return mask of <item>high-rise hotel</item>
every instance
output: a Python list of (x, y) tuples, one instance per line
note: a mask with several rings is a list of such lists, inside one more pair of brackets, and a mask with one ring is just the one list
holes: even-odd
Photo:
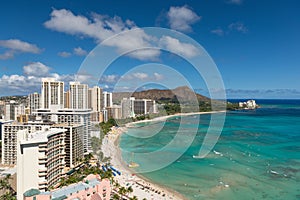
[(45, 109), (50, 109), (51, 111), (55, 111), (64, 107), (64, 82), (55, 80), (55, 78), (42, 78), (42, 82), (41, 99), (41, 107)]

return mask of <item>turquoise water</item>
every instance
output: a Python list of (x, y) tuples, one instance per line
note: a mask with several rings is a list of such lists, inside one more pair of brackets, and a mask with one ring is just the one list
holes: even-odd
[[(197, 155), (201, 145), (209, 123), (210, 115), (200, 115), (200, 124), (194, 116), (187, 116), (184, 118), (190, 122), (183, 125), (186, 132), (186, 137), (191, 137), (187, 130), (199, 127), (197, 134), (192, 144), (182, 156), (165, 168), (152, 172), (141, 174), (145, 177), (157, 183), (173, 189), (184, 195), (189, 199), (300, 199), (300, 101), (278, 101), (271, 100), (258, 102), (262, 107), (254, 111), (235, 111), (227, 113), (225, 124), (221, 136), (213, 150), (206, 158), (200, 159), (194, 159), (192, 155)], [(161, 148), (173, 139), (177, 132), (180, 121), (180, 117), (168, 119), (165, 123), (160, 122), (140, 124), (140, 127), (129, 129), (129, 134), (137, 135), (138, 134), (146, 135), (157, 129), (161, 129), (159, 133), (147, 138), (141, 138), (133, 137), (127, 134), (123, 134), (120, 140), (120, 146), (122, 150), (123, 159), (128, 163), (132, 159), (141, 165), (152, 165), (154, 160), (140, 157), (132, 157), (132, 153), (126, 153), (126, 151), (135, 152), (150, 152)], [(164, 151), (180, 151), (184, 148), (183, 144), (179, 143), (176, 149), (164, 149)]]

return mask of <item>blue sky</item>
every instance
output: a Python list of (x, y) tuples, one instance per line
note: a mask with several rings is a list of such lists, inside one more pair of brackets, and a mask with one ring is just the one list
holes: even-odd
[[(202, 45), (217, 65), (223, 79), (228, 98), (300, 98), (300, 14), (298, 10), (300, 3), (296, 0), (285, 1), (281, 0), (272, 1), (264, 0), (210, 0), (188, 1), (150, 1), (146, 3), (141, 1), (99, 1), (95, 0), (85, 1), (44, 1), (31, 0), (27, 1), (7, 1), (1, 3), (0, 12), (0, 23), (2, 27), (0, 33), (0, 95), (26, 94), (39, 90), (40, 86), (39, 82), (41, 77), (52, 76), (67, 82), (73, 79), (89, 52), (105, 39), (124, 30), (130, 30), (137, 27), (159, 27), (168, 28), (182, 32)], [(191, 69), (183, 67), (188, 64), (177, 56), (168, 56), (162, 53), (159, 58), (153, 59), (130, 56), (117, 60), (101, 79), (101, 84), (109, 90), (117, 79), (133, 65), (153, 62), (162, 63), (176, 68), (190, 80), (193, 88), (198, 89), (200, 93), (207, 94), (203, 80), (195, 75)], [(168, 75), (159, 70), (151, 72), (154, 78), (161, 77), (168, 78)], [(135, 72), (134, 77), (138, 79), (144, 79), (147, 75)], [(126, 48), (124, 42), (114, 45), (118, 48)], [(188, 54), (188, 50), (182, 53)]]

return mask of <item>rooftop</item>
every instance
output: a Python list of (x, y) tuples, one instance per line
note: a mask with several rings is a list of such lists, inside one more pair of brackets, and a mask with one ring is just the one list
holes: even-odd
[(27, 144), (36, 143), (47, 142), (48, 135), (49, 136), (66, 131), (66, 129), (56, 128), (52, 128), (48, 129), (46, 128), (45, 130), (41, 131), (34, 132), (30, 134), (27, 134), (27, 138), (26, 136), (25, 139), (21, 141), (21, 144)]

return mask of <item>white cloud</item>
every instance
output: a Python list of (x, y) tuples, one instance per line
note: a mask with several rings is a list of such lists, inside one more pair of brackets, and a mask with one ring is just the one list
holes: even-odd
[(41, 48), (40, 50), (36, 45), (32, 44), (16, 39), (10, 39), (8, 40), (0, 40), (0, 46), (3, 47), (13, 50), (14, 50), (26, 53), (32, 53), (37, 54), (41, 52)]
[(178, 7), (170, 7), (170, 8), (167, 14), (167, 17), (169, 21), (170, 27), (175, 30), (187, 32), (193, 31), (191, 25), (197, 22), (202, 18), (199, 16), (192, 10), (187, 6), (185, 5), (186, 6)]
[(115, 34), (124, 30), (127, 30), (135, 26), (133, 22), (127, 19), (124, 23), (120, 17), (116, 16), (112, 18), (104, 15), (100, 15), (95, 13), (92, 14), (91, 19), (88, 19), (87, 17), (79, 15), (74, 15), (71, 11), (64, 9), (58, 10), (54, 9), (51, 14), (51, 19), (45, 22), (44, 24), (46, 28), (57, 31), (73, 35), (89, 37), (98, 40), (96, 41), (101, 41)]
[(163, 79), (165, 77), (163, 75), (156, 72), (154, 74), (155, 79), (158, 81)]
[(182, 56), (184, 56), (190, 58), (196, 56), (200, 54), (199, 50), (194, 45), (187, 43), (182, 42), (175, 38), (168, 36), (164, 36), (160, 39), (159, 43), (161, 47), (165, 48), (171, 52), (173, 52)]
[(19, 75), (15, 74), (11, 75), (3, 75), (0, 79), (0, 93), (3, 95), (26, 95), (33, 92), (40, 92), (41, 88), (41, 78), (44, 77), (52, 77), (58, 80), (63, 81), (67, 84), (71, 81), (75, 81), (75, 76), (73, 75), (68, 74), (64, 75), (60, 75), (56, 73), (49, 73), (50, 69), (50, 68), (43, 64), (39, 62), (35, 62), (30, 64), (23, 67), (23, 71), (24, 75)]
[(248, 31), (247, 27), (242, 23), (240, 22), (234, 22), (236, 23), (232, 23), (228, 26), (229, 30), (233, 31), (237, 31), (243, 33), (247, 33)]
[(66, 58), (71, 56), (72, 54), (68, 52), (64, 51), (62, 52), (60, 52), (57, 54), (61, 57)]
[(42, 50), (39, 48), (34, 44), (33, 44), (16, 39), (9, 39), (7, 40), (0, 40), (0, 47), (2, 47), (6, 49), (6, 50), (7, 51), (2, 54), (0, 54), (0, 59), (8, 59), (13, 58), (16, 53), (30, 53), (37, 54), (41, 52)]
[(232, 4), (241, 5), (243, 2), (243, 0), (228, 0), (226, 1), (228, 4)]
[(31, 63), (23, 67), (23, 71), (25, 75), (29, 76), (33, 76), (40, 77), (49, 75), (50, 68), (42, 63), (40, 62), (35, 62)]
[[(74, 15), (71, 11), (64, 9), (59, 10), (53, 10), (51, 14), (51, 19), (44, 23), (45, 27), (56, 31), (61, 32), (72, 35), (88, 37), (89, 38), (95, 39), (97, 43), (101, 42), (109, 37), (114, 35), (123, 31), (130, 30), (136, 27), (135, 22), (128, 20), (123, 21), (119, 16), (111, 17), (94, 13), (89, 18), (79, 15)], [(130, 33), (132, 34), (122, 34), (109, 40), (109, 41), (104, 44), (110, 46), (117, 48), (118, 52), (125, 52), (129, 50), (136, 49), (140, 49), (145, 47), (149, 47), (149, 42), (151, 41), (151, 37), (142, 30), (138, 30), (136, 31)], [(138, 50), (127, 55), (142, 60), (149, 59), (153, 59), (160, 54), (160, 50)], [(83, 55), (84, 51), (79, 51), (81, 48), (74, 50), (74, 54), (79, 55)]]
[(219, 28), (213, 30), (211, 30), (211, 33), (215, 34), (219, 36), (223, 36), (224, 34), (224, 33), (223, 29)]
[(103, 75), (100, 80), (100, 82), (101, 84), (106, 83), (116, 83), (120, 78), (120, 76), (118, 75), (113, 74), (109, 75)]
[(79, 56), (83, 56), (87, 55), (87, 51), (81, 48), (82, 47), (78, 47), (73, 49), (74, 54)]
[(160, 54), (160, 50), (156, 49), (145, 49), (152, 46), (152, 42), (156, 41), (157, 39), (145, 33), (145, 31), (141, 29), (136, 29), (133, 31), (129, 33), (131, 34), (125, 33), (121, 33), (111, 38), (103, 43), (103, 44), (108, 46), (117, 47), (117, 51), (120, 53), (130, 52), (128, 56), (142, 60), (156, 60), (157, 58)]
[(143, 80), (147, 79), (149, 77), (148, 74), (140, 72), (135, 73), (131, 74), (134, 75), (132, 76), (138, 79)]
[(0, 54), (0, 59), (3, 60), (10, 59), (14, 57), (14, 52), (12, 51), (7, 51), (2, 54)]

